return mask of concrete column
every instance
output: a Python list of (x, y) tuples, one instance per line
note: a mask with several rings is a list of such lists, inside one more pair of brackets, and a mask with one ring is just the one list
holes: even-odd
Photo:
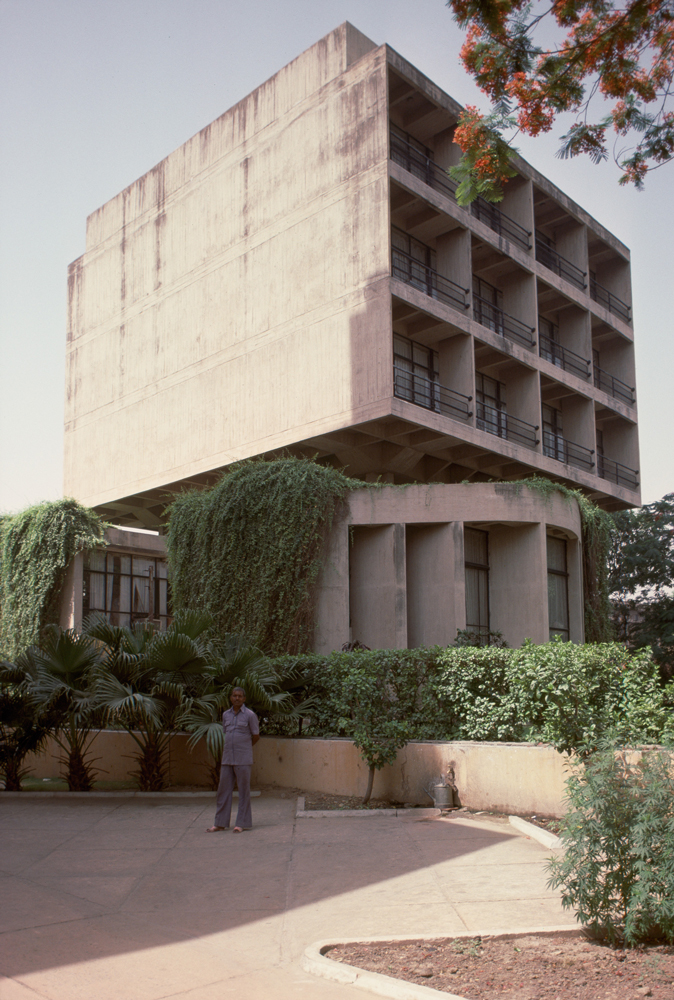
[(519, 647), (526, 637), (538, 643), (548, 641), (549, 636), (547, 600), (541, 597), (547, 594), (547, 552), (545, 523), (516, 526), (494, 525), (489, 531), (490, 623), (492, 631), (501, 631), (511, 647)]
[(405, 524), (391, 524), (373, 527), (356, 527), (352, 529), (352, 543), (350, 549), (350, 605), (352, 641), (358, 640), (373, 648), (407, 648), (406, 576), (405, 561)]
[[(537, 301), (535, 276), (519, 269), (511, 274), (502, 282), (503, 302), (504, 311), (535, 330), (537, 326)], [(530, 339), (535, 340), (535, 332)]]
[(555, 233), (555, 242), (557, 251), (568, 260), (585, 273), (587, 286), (589, 291), (589, 272), (587, 233), (586, 227), (578, 222), (571, 226)]
[(316, 614), (316, 625), (312, 647), (317, 653), (325, 654), (338, 649), (350, 639), (349, 628), (349, 531), (346, 519), (334, 524), (328, 540), (328, 546), (323, 559), (321, 574), (317, 583)]
[(569, 616), (569, 637), (571, 641), (580, 644), (584, 642), (584, 619), (583, 576), (581, 542), (577, 539), (567, 539), (568, 598)]
[(591, 400), (577, 395), (572, 395), (564, 398), (561, 402), (563, 437), (590, 450), (596, 450), (596, 439), (594, 417), (594, 406)]
[(448, 524), (407, 525), (406, 540), (407, 612), (407, 639), (409, 648), (434, 645), (447, 645), (456, 639), (457, 623), (457, 607), (462, 609), (465, 618), (465, 602), (463, 560), (458, 564), (457, 555), (461, 555), (461, 547), (455, 545), (455, 525)]
[(576, 353), (585, 360), (592, 360), (591, 316), (587, 311), (574, 307), (562, 311), (559, 316), (559, 335), (561, 345)]
[[(456, 391), (468, 396), (474, 396), (474, 357), (473, 342), (471, 336), (459, 334), (438, 343), (439, 369), (439, 379), (441, 384)], [(470, 408), (475, 409), (471, 403)]]
[(541, 438), (541, 418), (540, 379), (538, 372), (522, 366), (518, 366), (508, 373), (506, 381), (506, 394), (507, 412), (513, 416), (539, 427), (536, 437)]
[(472, 281), (471, 276), (471, 233), (467, 230), (457, 228), (438, 237), (436, 241), (436, 260), (439, 273), (465, 289), (470, 289)]
[(531, 181), (519, 176), (509, 180), (504, 187), (504, 198), (501, 206), (506, 215), (507, 215), (525, 229), (532, 234), (531, 241), (531, 248), (529, 252), (533, 255), (534, 209), (533, 196), (533, 185)]
[(59, 623), (63, 629), (80, 629), (82, 624), (83, 610), (83, 569), (84, 555), (81, 551), (75, 555), (68, 566), (61, 594), (59, 617)]

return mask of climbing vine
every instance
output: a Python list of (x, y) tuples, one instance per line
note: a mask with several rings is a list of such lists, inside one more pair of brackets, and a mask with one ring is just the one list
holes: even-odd
[(3, 657), (13, 658), (19, 650), (39, 640), (42, 629), (48, 624), (58, 622), (61, 591), (67, 569), (72, 559), (78, 552), (104, 544), (104, 525), (93, 510), (84, 507), (71, 498), (63, 498), (56, 501), (39, 504), (14, 515), (0, 517), (0, 651)]
[(508, 486), (515, 487), (518, 492), (524, 485), (547, 500), (557, 491), (569, 501), (574, 500), (578, 503), (581, 520), (584, 600), (585, 638), (587, 643), (608, 642), (614, 638), (614, 630), (611, 618), (609, 559), (615, 527), (614, 518), (591, 501), (580, 491), (537, 475), (529, 479), (507, 482)]
[(247, 462), (231, 467), (211, 489), (184, 493), (168, 507), (169, 525), (167, 543), (174, 607), (208, 609), (219, 631), (243, 634), (269, 654), (304, 652), (310, 646), (315, 616), (315, 592), (327, 535), (350, 490), (364, 486), (335, 470), (304, 459), (284, 458), (275, 460)]

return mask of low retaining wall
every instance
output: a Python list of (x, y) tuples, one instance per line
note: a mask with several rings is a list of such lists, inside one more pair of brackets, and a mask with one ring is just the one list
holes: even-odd
[[(423, 790), (429, 783), (453, 768), (461, 804), (472, 809), (484, 809), (517, 814), (535, 813), (560, 817), (564, 810), (565, 756), (548, 746), (505, 743), (443, 742), (411, 742), (399, 752), (395, 763), (376, 772), (373, 793), (375, 798), (386, 798), (428, 806), (432, 803)], [(253, 783), (341, 795), (359, 795), (365, 792), (368, 770), (352, 742), (346, 739), (289, 739), (262, 737), (254, 752)], [(100, 780), (117, 781), (128, 779), (135, 766), (131, 758), (135, 745), (127, 733), (102, 731), (93, 742), (93, 758), (99, 758)], [(179, 734), (171, 738), (169, 760), (170, 780), (172, 784), (207, 786), (208, 755), (203, 744), (191, 753), (187, 747), (187, 736)], [(59, 747), (51, 741), (43, 754), (33, 756), (26, 761), (33, 777), (58, 777), (61, 771)]]

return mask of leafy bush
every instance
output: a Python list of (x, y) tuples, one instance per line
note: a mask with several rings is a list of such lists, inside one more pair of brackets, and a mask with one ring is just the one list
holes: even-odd
[(617, 750), (609, 740), (598, 751), (588, 756), (567, 781), (569, 809), (562, 823), (561, 835), (565, 843), (565, 853), (548, 863), (549, 888), (562, 888), (562, 904), (575, 911), (577, 919), (589, 927), (593, 933), (614, 943), (625, 943), (632, 946), (654, 938), (674, 942), (674, 759), (670, 751), (647, 751), (636, 764), (626, 752)]

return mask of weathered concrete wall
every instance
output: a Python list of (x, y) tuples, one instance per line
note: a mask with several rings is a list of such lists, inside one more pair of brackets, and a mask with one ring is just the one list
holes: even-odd
[[(511, 813), (562, 816), (564, 808), (565, 757), (549, 747), (521, 744), (412, 742), (399, 752), (395, 764), (376, 772), (373, 795), (427, 806), (432, 803), (425, 791), (427, 785), (453, 766), (461, 804), (473, 809), (490, 809)], [(350, 740), (285, 739), (262, 737), (256, 749), (252, 783), (342, 795), (363, 795), (367, 782), (367, 768)], [(136, 746), (126, 733), (102, 732), (93, 743), (94, 756), (99, 758), (100, 780), (117, 781), (126, 780), (135, 767), (130, 757)], [(206, 768), (209, 758), (202, 745), (191, 754), (187, 749), (187, 736), (177, 734), (170, 742), (170, 778), (172, 783), (207, 786)], [(52, 743), (45, 753), (29, 758), (28, 765), (34, 778), (58, 777), (60, 773), (60, 749)]]
[(91, 506), (290, 444), (308, 435), (352, 423), (354, 409), (391, 394), (386, 82), (386, 54), (349, 25), (342, 25), (88, 218), (86, 253), (70, 268), (64, 490)]
[(400, 648), (422, 645), (448, 645), (466, 624), (465, 611), (463, 532), (465, 523), (489, 531), (490, 619), (491, 629), (501, 631), (511, 647), (520, 646), (526, 637), (541, 643), (549, 640), (547, 581), (546, 532), (552, 530), (566, 538), (569, 569), (568, 584), (570, 639), (583, 642), (583, 602), (580, 551), (581, 526), (578, 506), (556, 493), (547, 498), (530, 489), (503, 484), (429, 484), (357, 490), (350, 495), (347, 515), (333, 528), (319, 589), (314, 649), (323, 654), (339, 648), (344, 642), (358, 640), (373, 648)]

